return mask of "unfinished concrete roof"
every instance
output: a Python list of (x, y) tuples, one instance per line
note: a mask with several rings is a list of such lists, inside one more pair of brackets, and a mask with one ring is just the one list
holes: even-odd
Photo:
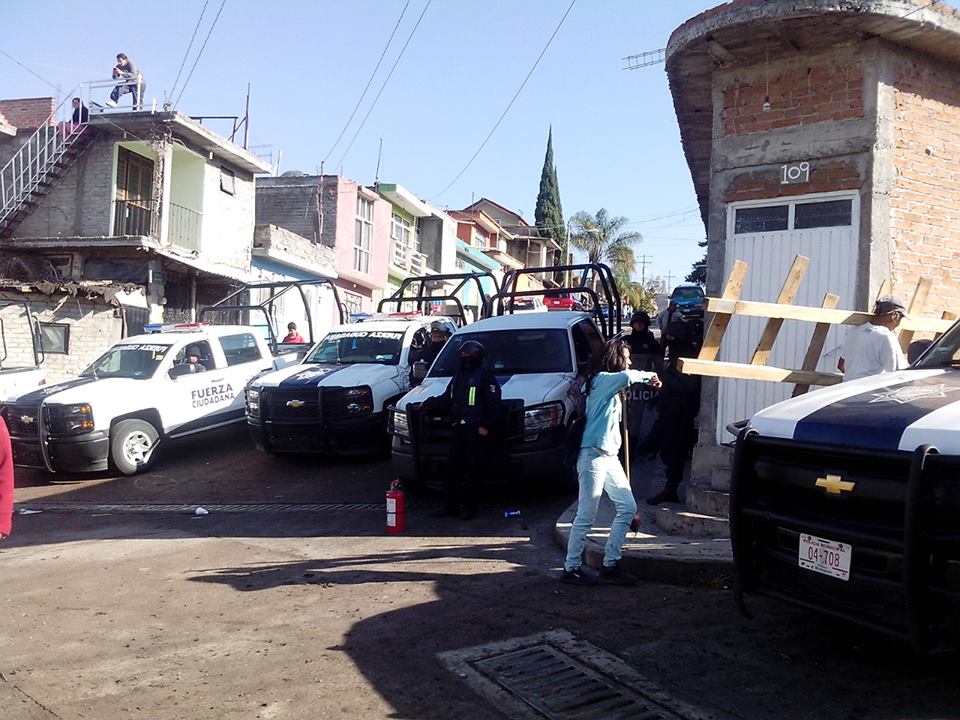
[(666, 49), (666, 69), (680, 128), (682, 142), (693, 179), (702, 215), (706, 221), (709, 186), (713, 115), (712, 74), (718, 66), (733, 67), (763, 62), (766, 57), (781, 59), (800, 56), (875, 37), (960, 64), (960, 12), (941, 2), (932, 5), (928, 0), (734, 0), (704, 12), (685, 22), (672, 33)]

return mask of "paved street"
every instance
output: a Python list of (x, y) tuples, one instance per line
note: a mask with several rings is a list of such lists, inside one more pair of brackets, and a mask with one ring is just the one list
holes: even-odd
[(228, 431), (168, 448), (154, 472), (139, 478), (62, 481), (41, 486), (42, 477), (24, 474), (19, 502), (146, 503), (349, 503), (305, 511), (214, 512), (200, 517), (184, 512), (132, 513), (87, 506), (81, 511), (16, 516), (15, 534), (0, 550), (4, 582), (0, 702), (6, 718), (293, 718), (318, 717), (471, 718), (526, 717), (484, 697), (471, 677), (450, 670), (437, 654), (560, 630), (618, 657), (668, 695), (663, 716), (694, 717), (689, 705), (713, 718), (926, 718), (957, 717), (956, 660), (918, 661), (897, 644), (774, 603), (753, 602), (757, 620), (741, 619), (724, 587), (682, 587), (643, 582), (638, 588), (572, 588), (556, 582), (562, 553), (553, 541), (553, 523), (572, 498), (523, 499), (521, 519), (504, 519), (503, 504), (491, 497), (474, 523), (430, 518), (432, 498), (414, 498), (407, 535), (390, 537), (383, 533), (382, 492), (390, 473), (387, 460), (325, 462), (315, 458), (273, 459), (248, 450), (242, 432)]

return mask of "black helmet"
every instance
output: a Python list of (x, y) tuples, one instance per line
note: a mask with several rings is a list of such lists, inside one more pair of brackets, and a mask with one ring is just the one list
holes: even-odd
[(466, 371), (474, 371), (482, 366), (485, 353), (483, 345), (475, 340), (468, 340), (461, 345), (459, 349), (460, 367)]
[(429, 332), (432, 334), (435, 333), (442, 333), (448, 335), (450, 334), (448, 328), (438, 321), (432, 321)]
[(631, 326), (638, 323), (641, 323), (645, 325), (649, 328), (651, 324), (651, 320), (647, 312), (643, 311), (634, 312), (630, 319), (629, 324)]
[(202, 355), (198, 346), (194, 345), (186, 347), (185, 355), (186, 357), (193, 356), (200, 358)]

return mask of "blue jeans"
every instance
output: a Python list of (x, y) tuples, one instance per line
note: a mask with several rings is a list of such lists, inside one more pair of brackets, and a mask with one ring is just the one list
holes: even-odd
[(595, 520), (601, 495), (604, 490), (617, 509), (605, 550), (603, 565), (610, 568), (621, 558), (621, 548), (637, 506), (629, 483), (617, 455), (606, 455), (596, 448), (583, 448), (579, 453), (577, 465), (579, 481), (579, 494), (577, 510), (570, 532), (567, 554), (564, 566), (565, 570), (570, 571), (582, 565), (582, 557), (587, 535)]

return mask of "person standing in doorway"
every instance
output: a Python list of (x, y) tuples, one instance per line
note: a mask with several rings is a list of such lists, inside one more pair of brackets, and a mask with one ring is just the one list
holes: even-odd
[(106, 105), (110, 107), (117, 106), (120, 96), (128, 93), (132, 94), (133, 110), (139, 110), (146, 87), (146, 81), (136, 64), (123, 53), (116, 55), (117, 63), (112, 72), (112, 77), (122, 81), (114, 88)]
[(637, 583), (637, 578), (619, 567), (621, 548), (636, 507), (632, 489), (618, 457), (621, 444), (621, 421), (622, 405), (620, 394), (634, 383), (647, 383), (656, 388), (661, 386), (657, 374), (629, 369), (631, 360), (629, 345), (615, 338), (604, 345), (596, 371), (586, 380), (586, 420), (577, 463), (579, 490), (577, 510), (570, 532), (562, 579), (566, 584), (593, 585), (599, 581), (582, 570), (582, 558), (587, 534), (593, 526), (601, 496), (604, 490), (616, 507), (616, 514), (610, 530), (600, 573), (600, 581), (612, 584), (630, 585)]
[(849, 331), (837, 368), (843, 373), (843, 382), (873, 375), (890, 372), (906, 368), (908, 364), (894, 332), (903, 318), (909, 317), (903, 303), (893, 297), (883, 297), (876, 301), (872, 318), (867, 322)]

